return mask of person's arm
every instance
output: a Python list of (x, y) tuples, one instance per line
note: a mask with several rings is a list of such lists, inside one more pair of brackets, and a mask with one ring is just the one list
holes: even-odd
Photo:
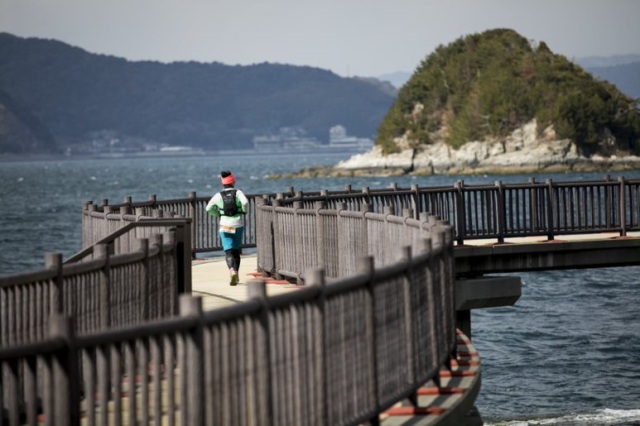
[(237, 198), (240, 203), (242, 213), (247, 214), (249, 211), (249, 203), (248, 199), (244, 193), (240, 190), (238, 190), (236, 196), (237, 194)]
[(220, 217), (220, 207), (219, 202), (221, 199), (221, 197), (219, 193), (218, 193), (212, 197), (209, 201), (206, 207), (206, 211), (212, 216), (216, 217)]

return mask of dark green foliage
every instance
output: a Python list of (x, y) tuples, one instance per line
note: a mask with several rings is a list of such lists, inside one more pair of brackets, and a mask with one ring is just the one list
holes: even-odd
[(249, 147), (253, 136), (278, 131), (280, 127), (302, 126), (310, 136), (327, 141), (330, 127), (342, 123), (353, 136), (372, 137), (394, 97), (367, 81), (340, 77), (328, 71), (315, 68), (272, 64), (261, 64), (249, 66), (229, 66), (218, 63), (185, 62), (165, 64), (157, 62), (132, 62), (115, 57), (91, 54), (83, 50), (53, 40), (25, 39), (0, 32), (0, 86), (38, 115), (59, 141), (64, 143), (85, 140), (90, 132), (107, 130), (156, 142), (224, 149)]
[[(380, 126), (377, 142), (386, 153), (398, 150), (393, 138), (408, 134), (414, 145), (431, 143), (435, 130), (442, 130), (447, 142), (456, 148), (469, 141), (504, 136), (535, 118), (539, 131), (553, 124), (559, 138), (573, 139), (585, 154), (597, 152), (608, 153), (623, 149), (640, 154), (640, 116), (634, 100), (621, 93), (612, 85), (595, 79), (589, 74), (560, 55), (553, 54), (544, 42), (535, 45), (512, 30), (496, 29), (458, 39), (446, 47), (440, 46), (424, 60), (407, 84), (403, 86), (396, 101)], [(424, 106), (421, 113), (415, 114), (417, 103)]]
[(55, 140), (46, 127), (41, 124), (40, 120), (3, 90), (0, 90), (0, 153), (22, 154), (31, 152), (48, 153), (57, 153), (58, 149)]

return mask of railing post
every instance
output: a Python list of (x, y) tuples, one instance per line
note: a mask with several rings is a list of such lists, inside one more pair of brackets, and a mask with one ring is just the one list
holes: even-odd
[[(604, 201), (606, 212), (605, 210), (606, 218), (606, 228), (607, 230), (611, 229), (613, 221), (612, 215), (613, 215), (612, 209), (613, 197), (611, 186), (607, 184), (605, 187), (605, 203)], [(606, 175), (603, 180), (607, 183), (611, 182), (611, 179), (609, 175)]]
[(530, 191), (530, 213), (531, 219), (530, 217), (531, 228), (530, 228), (532, 232), (536, 232), (539, 228), (538, 203), (538, 198), (536, 185), (537, 183), (535, 177), (529, 178), (529, 182), (531, 186)]
[(555, 192), (553, 183), (552, 179), (546, 179), (547, 193), (547, 237), (549, 241), (554, 240), (554, 212), (558, 210), (555, 201)]
[(107, 245), (103, 244), (96, 244), (94, 247), (94, 259), (104, 259), (104, 264), (99, 273), (99, 284), (100, 292), (99, 305), (100, 313), (99, 318), (101, 329), (107, 329), (110, 325), (111, 321), (110, 314), (110, 289), (111, 285), (110, 278), (111, 274), (110, 269), (110, 258)]
[(45, 268), (57, 271), (56, 272), (56, 276), (54, 280), (50, 295), (50, 301), (51, 313), (63, 313), (62, 299), (63, 273), (62, 258), (62, 254), (58, 253), (46, 253), (45, 258)]
[(80, 400), (77, 350), (73, 347), (73, 334), (70, 318), (62, 315), (53, 315), (50, 319), (50, 326), (49, 337), (64, 340), (64, 347), (55, 353), (52, 358), (53, 392), (54, 403), (53, 424), (58, 425), (80, 425), (80, 412), (79, 408)]
[(319, 401), (317, 407), (317, 412), (315, 422), (321, 425), (327, 424), (329, 418), (328, 411), (327, 379), (330, 375), (328, 369), (332, 367), (328, 365), (327, 354), (326, 336), (328, 325), (326, 317), (325, 300), (325, 285), (326, 287), (325, 272), (323, 269), (313, 269), (305, 272), (305, 277), (304, 282), (307, 287), (313, 286), (320, 288), (320, 294), (317, 299), (314, 308), (314, 313), (321, 327), (308, 331), (315, 339), (313, 346), (313, 350), (316, 355), (317, 362), (314, 369), (314, 381), (319, 389)]
[(366, 203), (372, 206), (373, 204), (371, 198), (370, 192), (370, 188), (369, 187), (365, 187), (363, 188), (362, 189), (362, 193), (364, 196), (365, 197), (363, 201), (361, 202)]
[(412, 207), (411, 207), (414, 213), (414, 219), (418, 220), (421, 211), (420, 200), (420, 194), (419, 187), (416, 183), (411, 185), (412, 197)]
[(455, 266), (454, 260), (453, 235), (452, 230), (445, 221), (440, 221), (439, 224), (441, 226), (443, 237), (443, 252), (445, 269), (444, 273), (447, 292), (447, 301), (446, 308), (450, 314), (449, 318), (449, 327), (448, 329), (451, 355), (455, 358), (457, 346), (456, 342), (455, 319), (455, 274), (454, 270)]
[[(453, 257), (451, 243), (452, 245), (452, 236), (450, 232), (441, 220), (433, 230), (434, 244), (434, 248), (441, 248), (438, 261), (439, 281), (438, 286), (440, 290), (438, 297), (442, 307), (442, 311), (444, 318), (442, 319), (444, 335), (443, 346), (438, 356), (443, 356), (448, 368), (452, 367), (451, 366), (452, 353), (455, 349), (455, 311), (454, 303), (455, 297), (455, 287), (453, 277), (453, 267), (452, 263)], [(438, 361), (442, 362), (443, 358)]]
[(620, 232), (620, 236), (627, 236), (626, 205), (626, 188), (625, 179), (622, 175), (618, 178), (620, 195), (619, 198), (619, 209), (620, 225), (621, 227)]
[[(258, 261), (258, 267), (257, 272), (263, 272), (267, 274), (272, 274), (275, 260), (275, 252), (273, 230), (273, 221), (274, 211), (271, 209), (269, 219), (267, 222), (264, 218), (266, 214), (263, 206), (271, 206), (271, 200), (267, 195), (263, 195), (261, 202), (256, 204), (255, 213), (257, 229), (256, 234), (256, 242), (258, 249), (257, 257)], [(267, 254), (267, 247), (270, 254), (270, 263), (266, 265), (265, 257), (269, 258)], [(266, 241), (268, 238), (268, 242), (260, 244), (258, 240)]]
[(196, 192), (193, 191), (189, 193), (189, 216), (191, 219), (191, 223), (190, 232), (192, 232), (190, 235), (190, 239), (193, 244), (190, 248), (191, 253), (189, 254), (192, 259), (196, 259), (196, 249), (198, 245), (198, 237), (197, 233), (199, 221), (196, 196)]
[(150, 279), (149, 254), (149, 240), (145, 238), (136, 239), (137, 245), (134, 251), (142, 252), (144, 256), (141, 266), (140, 277), (139, 282), (141, 294), (141, 305), (142, 317), (145, 321), (149, 319), (149, 283)]
[(192, 236), (193, 222), (187, 219), (182, 225), (176, 226), (175, 231), (175, 235), (177, 266), (177, 282), (178, 286), (177, 291), (180, 294), (185, 293), (189, 294), (192, 290), (192, 257), (195, 257), (195, 251), (192, 243), (193, 241)]
[(137, 207), (134, 209), (135, 213), (135, 221), (140, 221), (141, 218), (145, 216), (144, 212), (144, 208), (140, 207)]
[(315, 203), (316, 217), (316, 228), (317, 262), (320, 268), (326, 268), (325, 241), (325, 235), (324, 216), (320, 215), (320, 210), (324, 209), (325, 205), (324, 201), (318, 201)]
[(378, 240), (377, 245), (383, 244), (382, 251), (384, 259), (375, 259), (385, 264), (396, 260), (395, 258), (397, 250), (397, 247), (392, 244), (389, 244), (389, 241), (394, 241), (389, 235), (391, 231), (389, 224), (389, 216), (395, 216), (395, 210), (394, 206), (390, 205), (386, 205), (381, 209), (383, 209), (384, 221), (384, 235), (373, 236), (373, 240)]
[[(405, 246), (401, 248), (400, 261), (407, 265), (403, 278), (404, 315), (404, 326), (407, 356), (407, 369), (408, 373), (406, 380), (414, 385), (419, 385), (416, 381), (415, 369), (413, 333), (413, 324), (411, 312), (412, 302), (411, 288), (412, 286), (411, 278), (413, 273), (412, 256), (412, 251), (411, 246)], [(418, 406), (418, 397), (417, 392), (409, 396), (409, 400), (414, 406)]]
[[(348, 257), (345, 253), (349, 250), (346, 245), (346, 238), (338, 238), (337, 249), (338, 266), (336, 269), (337, 272), (336, 277), (342, 276), (348, 272), (347, 267), (348, 263), (346, 261)], [(337, 203), (335, 208), (336, 212), (337, 230), (338, 236), (344, 236), (349, 235), (348, 231), (345, 228), (345, 220), (341, 214), (342, 211), (346, 209), (346, 204), (342, 202)]]
[[(429, 341), (431, 349), (431, 363), (428, 367), (436, 367), (438, 360), (438, 350), (437, 307), (438, 300), (435, 290), (437, 287), (435, 283), (436, 271), (437, 266), (433, 251), (433, 241), (431, 236), (419, 240), (421, 243), (421, 252), (428, 255), (426, 267), (426, 274), (424, 282), (424, 286), (426, 286), (427, 299), (429, 304), (429, 316), (428, 320), (429, 326)], [(437, 373), (433, 379), (440, 388), (440, 377)]]
[(497, 189), (496, 204), (495, 206), (497, 215), (497, 225), (498, 243), (504, 243), (506, 226), (505, 196), (504, 187), (500, 180), (494, 182)]
[(363, 257), (368, 256), (369, 252), (368, 222), (367, 213), (372, 212), (372, 205), (367, 203), (363, 203), (360, 207), (360, 211), (362, 212), (361, 239), (361, 252), (357, 255)]
[(281, 206), (282, 202), (283, 196), (282, 194), (277, 194), (276, 198), (273, 202), (273, 237), (274, 259), (274, 268), (273, 272), (275, 279), (282, 280), (283, 276), (278, 272), (279, 268), (282, 268), (282, 262), (281, 260), (283, 256), (282, 251), (282, 243), (281, 245), (282, 237), (280, 234), (279, 224), (280, 220), (277, 208)]
[(91, 213), (95, 213), (97, 210), (97, 206), (91, 201), (86, 204), (86, 209), (83, 213), (83, 219), (82, 242), (82, 250), (92, 245), (98, 238), (94, 234), (94, 219)]
[[(152, 268), (150, 267), (147, 268), (147, 276), (149, 277), (147, 281), (146, 295), (147, 317), (142, 317), (147, 320), (152, 318), (165, 317), (173, 313), (173, 311), (167, 312), (163, 309), (165, 300), (162, 300), (165, 296), (159, 296), (167, 294), (162, 289), (166, 289), (175, 284), (174, 280), (170, 278), (166, 278), (166, 272), (164, 267), (165, 261), (163, 247), (165, 243), (175, 246), (172, 252), (172, 258), (176, 253), (175, 235), (171, 229), (166, 235), (166, 240), (164, 235), (160, 233), (153, 234), (149, 239), (149, 247), (155, 245), (159, 248), (157, 267)], [(155, 299), (155, 304), (152, 304), (151, 291), (151, 282), (160, 283), (160, 288), (156, 288), (155, 291), (158, 296)], [(148, 251), (144, 263), (149, 265)]]
[[(303, 254), (303, 246), (305, 243), (303, 239), (302, 225), (302, 221), (299, 215), (298, 210), (302, 209), (303, 201), (294, 201), (292, 206), (294, 213), (293, 218), (294, 222), (293, 227), (294, 227), (295, 239), (294, 247), (295, 253)], [(295, 266), (293, 271), (298, 272), (297, 281), (297, 285), (303, 285), (301, 274), (300, 276), (300, 271), (304, 270), (304, 256), (300, 255), (295, 257)], [(296, 196), (302, 198), (302, 192), (298, 192)]]
[(196, 325), (185, 333), (183, 353), (184, 367), (186, 371), (182, 372), (182, 397), (183, 406), (181, 411), (183, 420), (182, 424), (187, 425), (200, 426), (204, 424), (204, 352), (204, 328), (202, 322), (202, 298), (184, 294), (180, 296), (180, 317), (191, 317), (196, 319)]
[(457, 236), (457, 245), (464, 245), (464, 239), (466, 235), (465, 216), (465, 207), (463, 190), (464, 184), (464, 180), (459, 180), (453, 185), (456, 190), (456, 210), (455, 225), (455, 229)]
[[(373, 349), (370, 351), (369, 368), (369, 375), (372, 379), (370, 382), (372, 387), (368, 393), (374, 395), (375, 399), (375, 412), (380, 414), (381, 410), (378, 386), (378, 374), (376, 326), (375, 313), (376, 315), (376, 306), (375, 291), (372, 278), (374, 274), (374, 260), (373, 256), (364, 256), (358, 258), (357, 265), (357, 273), (362, 274), (367, 276), (367, 295), (370, 306), (368, 311), (370, 315), (364, 319), (367, 323), (368, 346)], [(369, 425), (379, 425), (379, 416), (377, 413), (373, 418), (369, 419)]]
[[(264, 353), (257, 350), (247, 352), (247, 356), (254, 357), (260, 357), (262, 361), (267, 367), (264, 372), (264, 383), (255, 382), (253, 385), (256, 389), (273, 389), (272, 385), (271, 364), (271, 348), (269, 324), (269, 308), (265, 281), (259, 280), (252, 280), (247, 283), (247, 291), (248, 299), (260, 302), (262, 309), (259, 315), (257, 327), (252, 328), (258, 335), (252, 336), (251, 342), (264, 342)], [(265, 420), (267, 426), (273, 424), (273, 401), (273, 392), (269, 391), (260, 396), (260, 392), (256, 392), (256, 398), (262, 397), (266, 398), (266, 409), (265, 418), (259, 420)], [(256, 380), (260, 380), (260, 375), (256, 375)], [(251, 365), (256, 365), (255, 360)], [(207, 389), (207, 393), (213, 390)], [(260, 406), (260, 404), (255, 405)]]

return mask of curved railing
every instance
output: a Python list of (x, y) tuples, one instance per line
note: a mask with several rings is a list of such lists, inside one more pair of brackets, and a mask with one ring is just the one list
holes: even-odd
[(36, 342), (47, 336), (49, 316), (56, 314), (68, 315), (74, 318), (73, 333), (84, 334), (110, 328), (115, 328), (174, 315), (177, 311), (178, 292), (184, 289), (184, 281), (190, 281), (190, 254), (185, 258), (185, 249), (190, 252), (188, 237), (190, 233), (189, 219), (131, 223), (82, 253), (72, 262), (63, 263), (61, 254), (51, 253), (46, 256), (44, 269), (23, 273), (3, 276), (0, 280), (0, 347)]
[[(186, 199), (158, 200), (156, 196), (152, 194), (147, 201), (133, 202), (131, 197), (126, 197), (123, 203), (109, 206), (109, 200), (103, 199), (98, 206), (90, 201), (83, 206), (82, 223), (83, 234), (82, 248), (88, 247), (125, 225), (142, 219), (157, 218), (190, 218), (191, 225), (192, 254), (217, 251), (222, 249), (217, 220), (206, 212), (206, 205), (211, 197), (199, 197), (192, 191)], [(243, 239), (243, 247), (255, 247), (255, 201), (263, 196), (248, 195), (250, 213), (245, 218), (245, 231)]]
[[(352, 190), (351, 185), (340, 191), (296, 192), (291, 188), (281, 194), (249, 195), (250, 211), (246, 219), (243, 247), (256, 246), (256, 205), (264, 200), (268, 203), (277, 199), (284, 205), (298, 201), (303, 209), (314, 209), (317, 202), (322, 201), (330, 209), (344, 208), (353, 211), (360, 211), (364, 206), (372, 212), (381, 214), (387, 206), (397, 213), (409, 209), (416, 220), (422, 211), (438, 217), (453, 225), (457, 245), (473, 239), (494, 239), (502, 243), (506, 238), (536, 236), (544, 236), (551, 240), (560, 235), (587, 234), (602, 232), (616, 232), (623, 236), (632, 231), (640, 231), (640, 180), (626, 180), (623, 176), (614, 181), (607, 177), (601, 181), (557, 182), (550, 180), (538, 182), (533, 179), (526, 183), (505, 184), (499, 181), (492, 185), (466, 185), (462, 180), (448, 187), (421, 187), (401, 188), (394, 184), (392, 188)], [(194, 256), (198, 253), (221, 250), (217, 221), (207, 214), (205, 208), (209, 197), (197, 197), (193, 191), (187, 198), (161, 201), (152, 195), (147, 201), (134, 202), (128, 196), (122, 204), (110, 206), (105, 199), (98, 206), (89, 201), (83, 209), (83, 247), (87, 247), (109, 234), (114, 228), (143, 217), (187, 217), (192, 219), (192, 252)]]
[[(204, 314), (199, 300), (183, 296), (179, 317), (76, 337), (69, 319), (59, 316), (52, 318), (50, 336), (36, 344), (0, 349), (1, 396), (10, 424), (22, 416), (33, 423), (38, 415), (55, 424), (79, 424), (82, 416), (90, 424), (120, 424), (126, 415), (129, 424), (148, 423), (275, 425), (308, 423), (346, 425), (378, 421), (380, 413), (406, 397), (416, 400), (418, 389), (428, 380), (437, 378), (439, 370), (455, 353), (452, 228), (444, 223), (363, 212), (314, 211), (315, 218), (325, 217), (349, 237), (366, 231), (368, 243), (350, 256), (342, 253), (345, 263), (328, 283), (322, 269), (312, 269), (300, 277), (306, 287), (290, 293), (266, 299), (265, 282), (250, 282), (250, 301)], [(262, 205), (257, 216), (260, 223), (269, 223), (261, 214), (286, 227), (293, 225), (292, 234), (309, 218), (300, 208)], [(327, 254), (343, 235), (330, 232), (317, 234), (326, 244), (321, 251)], [(388, 250), (373, 241), (391, 238), (396, 250)], [(287, 266), (291, 269), (310, 266), (303, 263)], [(311, 246), (312, 236), (307, 233), (305, 242)], [(282, 240), (284, 246), (296, 243)], [(312, 224), (303, 226), (310, 233)], [(42, 407), (35, 398), (42, 397)]]

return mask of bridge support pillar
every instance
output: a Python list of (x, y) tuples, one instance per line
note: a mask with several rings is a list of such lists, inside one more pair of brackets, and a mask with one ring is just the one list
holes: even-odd
[(469, 337), (471, 337), (471, 310), (476, 309), (514, 305), (521, 296), (521, 277), (502, 276), (498, 277), (492, 276), (484, 276), (479, 278), (459, 279), (455, 280), (456, 290), (456, 317), (457, 327)]

